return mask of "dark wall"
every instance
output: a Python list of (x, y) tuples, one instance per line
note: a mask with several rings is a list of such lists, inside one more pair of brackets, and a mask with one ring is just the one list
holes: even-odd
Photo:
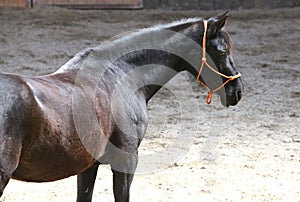
[(242, 9), (261, 8), (266, 9), (270, 8), (274, 8), (295, 7), (300, 6), (300, 0), (144, 0), (144, 8), (149, 9), (175, 9), (173, 10), (196, 9), (208, 10), (217, 9)]

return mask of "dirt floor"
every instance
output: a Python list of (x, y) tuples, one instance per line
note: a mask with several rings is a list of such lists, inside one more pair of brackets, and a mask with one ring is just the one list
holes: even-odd
[[(206, 93), (203, 88), (195, 83), (187, 83), (184, 75), (178, 76), (151, 101), (149, 106), (151, 122), (148, 131), (140, 149), (140, 164), (131, 188), (131, 201), (159, 201), (164, 202), (173, 201), (280, 201), (295, 202), (300, 201), (300, 46), (300, 8), (292, 9), (242, 11), (233, 11), (226, 29), (231, 33), (234, 44), (234, 58), (239, 70), (242, 74), (245, 87), (245, 91), (242, 101), (236, 107), (224, 108), (216, 98), (211, 106), (207, 106), (204, 101)], [(31, 10), (0, 10), (0, 71), (31, 75), (39, 75), (55, 71), (75, 54), (85, 48), (97, 45), (102, 41), (123, 32), (160, 23), (169, 22), (185, 17), (204, 16), (212, 16), (219, 12), (186, 11), (83, 11), (65, 10), (58, 8), (38, 8)], [(0, 201), (5, 202), (19, 201), (34, 202), (38, 201), (57, 202), (76, 201), (76, 176), (60, 181), (48, 183), (28, 183), (11, 180)], [(109, 167), (103, 166), (99, 168), (93, 201), (113, 201), (111, 173)]]

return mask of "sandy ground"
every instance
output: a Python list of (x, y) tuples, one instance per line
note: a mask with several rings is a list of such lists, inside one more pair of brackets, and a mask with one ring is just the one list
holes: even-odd
[[(294, 9), (254, 11), (233, 11), (227, 29), (232, 35), (235, 50), (234, 57), (242, 75), (245, 86), (244, 97), (237, 107), (223, 108), (216, 98), (211, 106), (207, 106), (204, 101), (206, 92), (195, 83), (187, 81), (184, 73), (177, 77), (152, 100), (149, 106), (151, 122), (146, 137), (141, 146), (139, 169), (131, 188), (131, 201), (179, 201), (279, 201), (296, 202), (300, 200), (300, 60), (300, 9)], [(75, 54), (84, 48), (94, 46), (114, 35), (130, 30), (164, 22), (168, 22), (185, 17), (204, 16), (212, 16), (218, 12), (185, 11), (76, 11), (53, 8), (37, 8), (33, 10), (0, 10), (0, 71), (31, 75), (39, 75), (52, 72), (57, 69)], [(76, 201), (76, 178), (72, 177), (61, 181), (46, 183), (28, 183), (11, 180), (0, 201), (5, 202), (19, 201), (34, 202), (38, 201), (57, 202)], [(109, 167), (103, 166), (99, 168), (93, 201), (113, 201), (111, 173)]]

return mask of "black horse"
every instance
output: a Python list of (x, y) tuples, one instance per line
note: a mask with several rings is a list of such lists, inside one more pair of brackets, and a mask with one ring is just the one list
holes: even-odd
[[(53, 74), (35, 77), (23, 76), (12, 74), (0, 74), (0, 197), (10, 178), (32, 182), (49, 182), (77, 175), (78, 192), (77, 197), (77, 202), (84, 202), (91, 201), (98, 165), (106, 163), (110, 164), (113, 172), (113, 189), (116, 202), (129, 201), (129, 192), (138, 160), (138, 148), (145, 133), (148, 121), (147, 103), (160, 88), (179, 72), (187, 70), (210, 89), (223, 84), (227, 84), (218, 92), (221, 96), (221, 101), (224, 106), (236, 105), (242, 97), (243, 85), (232, 59), (230, 37), (223, 29), (228, 16), (227, 12), (218, 16), (210, 18), (206, 21), (201, 18), (193, 18), (140, 30), (113, 39), (104, 43), (97, 47), (88, 49), (78, 54)], [(198, 78), (201, 61), (201, 56), (206, 56), (206, 52), (202, 52), (202, 48), (206, 48), (209, 63), (216, 66), (216, 71), (231, 79), (219, 77), (212, 79), (210, 70), (203, 70)]]

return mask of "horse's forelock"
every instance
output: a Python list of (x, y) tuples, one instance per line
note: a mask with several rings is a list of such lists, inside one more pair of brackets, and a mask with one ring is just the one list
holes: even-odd
[(230, 53), (232, 53), (232, 49), (233, 47), (231, 38), (229, 34), (229, 33), (224, 30), (221, 30), (220, 33), (221, 37), (224, 38), (225, 42), (227, 45)]

